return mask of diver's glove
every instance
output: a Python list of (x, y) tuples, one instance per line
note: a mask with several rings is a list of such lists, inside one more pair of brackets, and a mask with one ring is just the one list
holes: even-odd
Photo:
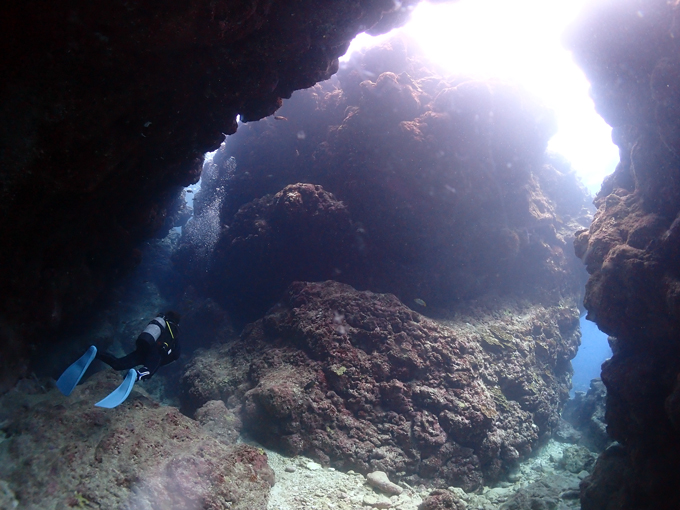
[(147, 367), (143, 367), (139, 370), (137, 370), (137, 380), (143, 380), (141, 381), (147, 380), (151, 377), (151, 373)]

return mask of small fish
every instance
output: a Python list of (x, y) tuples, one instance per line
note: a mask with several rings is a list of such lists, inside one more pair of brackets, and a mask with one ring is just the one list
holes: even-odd
[(425, 307), (427, 306), (424, 300), (420, 299), (421, 298), (418, 298), (414, 299), (414, 302), (419, 305), (423, 307)]
[(287, 121), (288, 119), (286, 117), (282, 116), (274, 116), (275, 121), (276, 120), (280, 120)]
[(187, 189), (186, 192), (189, 193), (193, 193), (193, 190), (189, 189)]

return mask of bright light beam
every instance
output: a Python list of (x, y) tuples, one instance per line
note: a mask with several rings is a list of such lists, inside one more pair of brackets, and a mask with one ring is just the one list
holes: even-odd
[[(545, 105), (556, 112), (559, 131), (549, 142), (549, 149), (564, 155), (592, 194), (596, 193), (604, 177), (613, 171), (619, 159), (617, 147), (611, 142), (611, 129), (596, 112), (588, 92), (589, 84), (583, 73), (573, 61), (570, 54), (561, 44), (561, 38), (566, 28), (589, 0), (462, 0), (453, 3), (435, 4), (423, 2), (416, 7), (408, 24), (399, 30), (418, 42), (427, 57), (451, 74), (464, 74), (482, 79), (497, 78), (518, 83), (541, 99)], [(392, 36), (388, 34), (375, 38), (362, 34), (353, 41), (347, 54)]]

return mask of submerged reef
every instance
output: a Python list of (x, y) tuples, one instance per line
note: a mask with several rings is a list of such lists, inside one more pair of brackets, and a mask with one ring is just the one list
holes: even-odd
[(680, 330), (680, 125), (680, 4), (663, 0), (626, 1), (597, 3), (586, 11), (576, 25), (569, 39), (577, 60), (593, 84), (593, 96), (598, 111), (613, 128), (613, 140), (619, 147), (621, 160), (614, 173), (606, 179), (595, 201), (598, 210), (590, 229), (579, 232), (575, 248), (591, 275), (586, 286), (585, 306), (590, 319), (611, 336), (613, 355), (603, 366), (602, 379), (607, 391), (605, 419), (609, 435), (618, 442), (599, 458), (594, 474), (582, 484), (582, 509), (676, 509), (680, 504), (680, 346), (677, 335)]
[(277, 308), (246, 328), (239, 339), (196, 353), (181, 379), (182, 410), (189, 414), (210, 400), (222, 400), (239, 414), (247, 433), (265, 445), (292, 455), (306, 454), (326, 465), (363, 472), (381, 470), (413, 484), (424, 478), (442, 487), (457, 486), (469, 491), (499, 479), (544, 443), (558, 424), (561, 404), (568, 398), (572, 359), (579, 343), (578, 312), (570, 307), (517, 306), (499, 314), (496, 303), (474, 309), (443, 326), (407, 308), (393, 295), (357, 291), (347, 285), (330, 281), (322, 283), (293, 283)]
[[(196, 216), (188, 225), (175, 261), (179, 270), (243, 321), (255, 320), (271, 306), (292, 281), (334, 279), (361, 289), (395, 293), (404, 303), (423, 302), (435, 310), (491, 292), (520, 296), (553, 305), (566, 298), (578, 302), (585, 274), (570, 249), (574, 231), (590, 224), (588, 196), (578, 183), (567, 162), (546, 153), (547, 141), (556, 132), (552, 114), (524, 91), (508, 84), (441, 76), (410, 41), (398, 38), (355, 56), (331, 80), (297, 93), (279, 109), (280, 117), (244, 125), (226, 141), (204, 173), (209, 176), (196, 197)], [(220, 224), (204, 237), (195, 232), (211, 220)], [(215, 249), (206, 254), (205, 241), (214, 242)], [(223, 190), (218, 204), (215, 189)]]
[(120, 377), (110, 370), (95, 375), (66, 398), (55, 388), (48, 391), (29, 381), (7, 393), (0, 400), (0, 418), (2, 425), (2, 440), (0, 444), (0, 480), (12, 487), (16, 498), (24, 509), (56, 510), (64, 508), (103, 508), (112, 509), (145, 508), (156, 510), (183, 510), (197, 508), (255, 510), (265, 510), (274, 477), (263, 451), (251, 446), (230, 444), (235, 441), (224, 435), (216, 439), (209, 424), (222, 414), (212, 406), (205, 406), (209, 410), (199, 414), (199, 419), (208, 424), (206, 430), (173, 407), (163, 406), (135, 390), (126, 404), (112, 410), (97, 408), (92, 404), (120, 384)]

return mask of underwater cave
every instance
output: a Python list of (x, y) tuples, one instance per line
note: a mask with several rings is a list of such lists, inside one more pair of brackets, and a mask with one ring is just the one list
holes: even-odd
[(395, 508), (401, 510), (579, 508), (587, 510), (678, 509), (680, 501), (680, 2), (663, 0), (508, 1), (278, 0), (108, 3), (46, 3), (12, 1), (0, 22), (3, 80), (0, 95), (0, 202), (3, 239), (0, 255), (0, 508), (299, 509)]

